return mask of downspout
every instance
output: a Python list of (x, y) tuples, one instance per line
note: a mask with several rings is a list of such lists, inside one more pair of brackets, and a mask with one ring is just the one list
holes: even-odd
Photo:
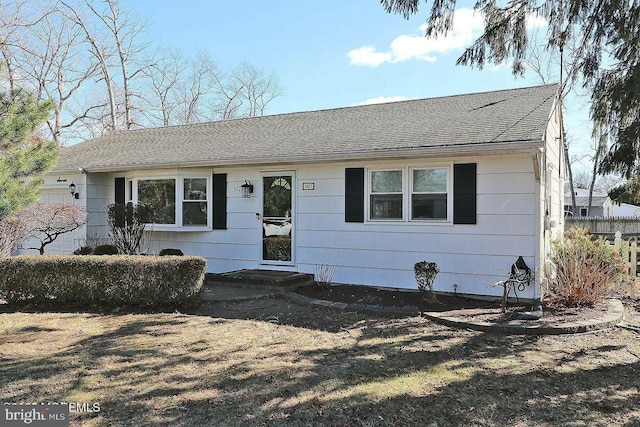
[[(78, 170), (80, 172), (81, 176), (80, 182), (83, 184), (83, 193), (81, 196), (80, 200), (82, 200), (81, 207), (85, 210), (87, 214), (86, 223), (80, 228), (78, 230), (80, 234), (80, 237), (77, 237), (78, 243), (77, 248), (83, 245), (80, 242), (85, 241), (86, 243), (87, 238), (89, 229), (90, 219), (91, 213), (88, 206), (89, 202), (89, 181), (86, 169), (83, 167), (79, 167)], [(74, 247), (76, 242), (74, 237)]]
[[(546, 238), (545, 238), (548, 221), (547, 194), (544, 186), (546, 171), (546, 163), (544, 160), (544, 149), (533, 149), (532, 156), (536, 186), (536, 196), (538, 201), (537, 205), (535, 226), (537, 230), (534, 230), (535, 242), (534, 252), (535, 254), (535, 270), (533, 284), (533, 311), (537, 311), (540, 306), (541, 295), (541, 276), (544, 270)], [(545, 136), (545, 146), (546, 144), (546, 134)], [(543, 202), (540, 203), (541, 198)]]

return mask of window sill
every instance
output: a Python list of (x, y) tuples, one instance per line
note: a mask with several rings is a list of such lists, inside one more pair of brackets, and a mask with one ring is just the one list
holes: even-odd
[(392, 225), (423, 226), (451, 226), (454, 224), (448, 220), (391, 220), (369, 220), (364, 223), (375, 225)]
[(145, 227), (145, 231), (152, 232), (205, 232), (213, 230), (208, 226), (181, 226), (158, 224), (146, 224)]

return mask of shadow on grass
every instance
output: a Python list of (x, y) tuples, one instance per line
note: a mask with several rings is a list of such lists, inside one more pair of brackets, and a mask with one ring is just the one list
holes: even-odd
[[(162, 313), (155, 315), (144, 313), (89, 316), (84, 322), (112, 321), (115, 326), (91, 337), (76, 337), (68, 346), (43, 357), (37, 353), (8, 358), (0, 347), (0, 386), (2, 401), (19, 402), (38, 400), (61, 401), (90, 398), (101, 402), (100, 414), (85, 414), (73, 419), (81, 424), (98, 418), (98, 425), (543, 425), (638, 425), (640, 363), (633, 356), (635, 335), (625, 330), (579, 337), (529, 337), (493, 335), (447, 328), (420, 318), (388, 318), (299, 305), (270, 297), (246, 302), (212, 304), (186, 314)], [(28, 333), (54, 334), (57, 329), (36, 324), (18, 329)]]
[[(204, 410), (216, 422), (238, 424), (250, 423), (274, 425), (284, 422), (291, 425), (467, 425), (640, 425), (638, 380), (640, 368), (639, 362), (602, 365), (588, 369), (577, 368), (563, 371), (561, 362), (552, 360), (548, 365), (533, 360), (530, 367), (522, 354), (536, 351), (537, 339), (474, 334), (465, 336), (458, 344), (435, 350), (428, 346), (425, 350), (408, 352), (400, 345), (368, 345), (361, 348), (311, 351), (297, 356), (300, 360), (313, 360), (312, 368), (275, 369), (246, 377), (246, 373), (252, 371), (250, 361), (236, 366), (223, 378), (216, 382), (216, 388), (232, 391), (238, 399), (218, 400), (213, 407), (210, 400), (189, 402), (195, 414)], [(571, 360), (606, 358), (607, 353), (616, 349), (603, 347), (571, 352)], [(515, 359), (523, 372), (510, 372), (509, 359)], [(501, 360), (504, 365), (500, 368), (484, 365), (486, 360)], [(380, 355), (379, 359), (371, 359), (370, 355)]]

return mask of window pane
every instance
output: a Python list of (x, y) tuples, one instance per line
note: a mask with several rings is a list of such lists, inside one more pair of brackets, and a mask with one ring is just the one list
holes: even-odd
[(370, 200), (370, 205), (371, 219), (403, 219), (402, 204), (402, 195), (390, 194), (392, 195), (371, 195)]
[(184, 202), (182, 203), (183, 213), (183, 226), (196, 225), (207, 225), (207, 178), (183, 178)]
[(142, 205), (146, 208), (147, 214), (146, 223), (167, 224), (175, 224), (175, 179), (163, 179), (161, 180), (142, 180), (138, 181), (138, 203)]
[(437, 169), (427, 169), (413, 170), (413, 192), (439, 193), (446, 192), (447, 176), (447, 169), (443, 168)]
[(184, 201), (183, 204), (183, 225), (207, 225), (207, 202), (198, 202)]
[(398, 170), (393, 171), (373, 171), (371, 174), (371, 192), (376, 193), (381, 193), (402, 192), (402, 171)]
[(412, 219), (447, 219), (447, 194), (412, 194)]
[(207, 200), (207, 178), (184, 178), (184, 200)]
[(292, 207), (292, 176), (289, 175), (285, 176), (263, 177), (263, 216), (268, 217), (286, 217), (290, 216)]

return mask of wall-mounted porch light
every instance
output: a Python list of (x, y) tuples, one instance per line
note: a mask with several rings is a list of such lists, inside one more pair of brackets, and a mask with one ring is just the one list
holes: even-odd
[(76, 192), (76, 185), (72, 182), (69, 186), (69, 191), (73, 198), (78, 199), (79, 199), (79, 194), (80, 193)]
[(250, 195), (253, 193), (254, 187), (250, 182), (249, 180), (245, 180), (245, 184), (241, 185), (242, 197), (245, 198), (250, 198)]

